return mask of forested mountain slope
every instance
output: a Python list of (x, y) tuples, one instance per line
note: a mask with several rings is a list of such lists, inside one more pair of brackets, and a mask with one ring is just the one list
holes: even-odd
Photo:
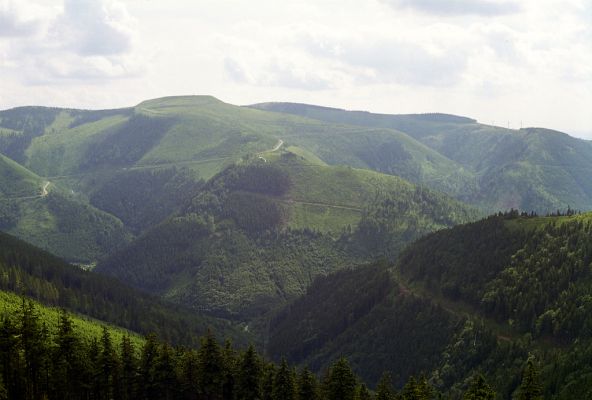
[(132, 238), (118, 219), (90, 205), (51, 182), (45, 180), (5, 156), (0, 155), (0, 229), (22, 238), (72, 261), (88, 263), (129, 242)]
[(155, 333), (174, 344), (197, 345), (200, 336), (210, 327), (221, 337), (225, 336), (235, 338), (239, 343), (246, 336), (227, 322), (200, 315), (178, 306), (165, 303), (157, 298), (134, 289), (114, 279), (81, 269), (66, 263), (53, 255), (0, 231), (0, 291), (22, 295), (32, 298), (45, 305), (64, 308), (72, 312), (120, 326), (141, 334)]
[(585, 210), (592, 209), (592, 180), (588, 178), (592, 173), (592, 142), (571, 137), (563, 133), (539, 128), (529, 128), (517, 130), (481, 124), (468, 118), (442, 114), (388, 115), (290, 103), (264, 103), (252, 106), (259, 109), (295, 115), (336, 123), (386, 129), (395, 129), (405, 133), (463, 167), (465, 172), (472, 176), (474, 185), (470, 190), (455, 192), (441, 188), (445, 192), (488, 210), (506, 210), (511, 208), (547, 212), (570, 207)]
[(344, 167), (332, 167), (315, 164), (290, 152), (279, 154), (275, 152), (246, 161), (226, 169), (206, 183), (183, 212), (150, 230), (133, 243), (98, 265), (97, 271), (113, 275), (135, 286), (152, 291), (177, 302), (220, 315), (243, 319), (250, 319), (303, 292), (315, 276), (325, 274), (361, 261), (384, 257), (394, 258), (403, 245), (425, 233), (477, 218), (475, 211), (445, 196), (417, 187), (397, 177)]
[(302, 362), (320, 370), (338, 356), (344, 355), (351, 359), (355, 369), (370, 381), (378, 380), (380, 370), (391, 370), (396, 383), (402, 384), (409, 374), (426, 373), (440, 387), (453, 393), (459, 393), (463, 381), (477, 371), (483, 372), (503, 398), (509, 398), (519, 383), (510, 378), (529, 356), (534, 356), (542, 367), (545, 398), (568, 399), (589, 397), (592, 355), (590, 295), (592, 284), (590, 233), (592, 222), (591, 214), (555, 217), (528, 217), (510, 213), (431, 234), (409, 246), (392, 268), (378, 265), (341, 272), (315, 281), (305, 295), (284, 308), (271, 322), (268, 351), (275, 357), (286, 356), (294, 362)]

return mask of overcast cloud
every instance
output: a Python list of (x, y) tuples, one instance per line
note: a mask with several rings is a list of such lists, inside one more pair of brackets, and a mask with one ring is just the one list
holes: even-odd
[(89, 108), (107, 108), (133, 105), (147, 98), (180, 94), (210, 94), (230, 103), (243, 104), (266, 101), (293, 101), (388, 113), (447, 112), (473, 117), (483, 122), (506, 126), (543, 126), (592, 137), (592, 3), (588, 0), (369, 0), (362, 3), (352, 0), (279, 2), (272, 0), (160, 0), (0, 0), (0, 108), (33, 104)]
[(454, 15), (469, 15), (471, 14), (485, 16), (495, 16), (514, 13), (518, 12), (521, 8), (518, 1), (473, 0), (384, 0), (397, 8), (404, 7), (427, 13), (447, 16)]
[(38, 27), (36, 21), (32, 20), (24, 20), (14, 5), (9, 2), (2, 2), (0, 5), (0, 38), (26, 36), (32, 34)]

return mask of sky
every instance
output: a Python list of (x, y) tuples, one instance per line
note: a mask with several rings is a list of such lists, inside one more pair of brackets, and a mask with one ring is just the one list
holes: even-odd
[(533, 126), (555, 129), (592, 140), (592, 0), (291, 0), (0, 0), (0, 109), (24, 105), (40, 105), (92, 109), (128, 107), (150, 98), (175, 95), (207, 94), (236, 105), (273, 101), (287, 101), (385, 113), (443, 112), (472, 117), (484, 123), (514, 128)]

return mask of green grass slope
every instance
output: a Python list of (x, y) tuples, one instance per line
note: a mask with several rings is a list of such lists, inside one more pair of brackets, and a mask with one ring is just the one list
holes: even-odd
[(592, 143), (571, 137), (563, 133), (544, 129), (532, 128), (514, 130), (481, 124), (472, 119), (442, 114), (400, 115), (376, 114), (358, 111), (350, 111), (294, 103), (266, 103), (253, 106), (254, 108), (321, 120), (326, 122), (352, 125), (378, 129), (394, 129), (405, 133), (463, 167), (463, 171), (473, 177), (473, 187), (460, 187), (456, 192), (444, 187), (438, 189), (489, 210), (502, 210), (514, 208), (544, 212), (570, 207), (585, 210), (592, 209), (592, 195), (589, 177), (592, 173)]
[(126, 282), (183, 304), (221, 316), (250, 320), (302, 293), (314, 278), (363, 260), (396, 256), (403, 246), (424, 233), (477, 218), (475, 211), (447, 197), (417, 187), (397, 177), (346, 167), (334, 167), (311, 164), (305, 159), (290, 152), (282, 153), (276, 150), (273, 161), (270, 154), (242, 162), (226, 169), (208, 181), (183, 211), (142, 235), (134, 242), (97, 266), (97, 271), (113, 275)]

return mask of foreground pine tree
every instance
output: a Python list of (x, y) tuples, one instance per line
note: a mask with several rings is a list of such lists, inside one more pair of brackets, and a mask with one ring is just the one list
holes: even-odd
[(122, 340), (121, 345), (121, 400), (131, 400), (136, 398), (137, 388), (137, 361), (134, 347), (128, 335), (125, 335)]
[(295, 383), (293, 377), (292, 372), (286, 360), (283, 358), (277, 371), (274, 378), (273, 391), (272, 400), (295, 400)]
[(224, 368), (220, 347), (213, 334), (209, 330), (207, 334), (203, 339), (198, 354), (199, 363), (198, 366), (198, 386), (200, 398), (211, 400), (215, 400), (222, 399), (223, 386), (224, 380), (223, 376)]
[(261, 398), (260, 384), (261, 372), (261, 367), (259, 358), (252, 345), (251, 344), (242, 358), (238, 375), (237, 400), (260, 400)]
[(356, 395), (355, 400), (372, 400), (373, 397), (365, 384), (362, 384), (358, 387)]
[(495, 392), (487, 383), (483, 375), (479, 374), (474, 377), (469, 387), (463, 396), (463, 400), (494, 400), (496, 396)]
[(382, 376), (377, 386), (376, 391), (375, 400), (391, 400), (395, 399), (395, 391), (392, 385), (392, 378), (390, 374), (385, 372)]
[(523, 375), (521, 384), (518, 390), (517, 400), (543, 400), (542, 391), (542, 387), (539, 380), (538, 371), (536, 367), (532, 358), (530, 358), (527, 362)]
[(353, 400), (357, 383), (356, 377), (351, 369), (350, 365), (345, 358), (340, 358), (333, 366), (330, 370), (327, 380), (325, 383), (325, 391), (327, 400)]
[(319, 395), (318, 390), (318, 383), (315, 375), (306, 367), (304, 367), (301, 372), (298, 378), (298, 400), (318, 400)]

